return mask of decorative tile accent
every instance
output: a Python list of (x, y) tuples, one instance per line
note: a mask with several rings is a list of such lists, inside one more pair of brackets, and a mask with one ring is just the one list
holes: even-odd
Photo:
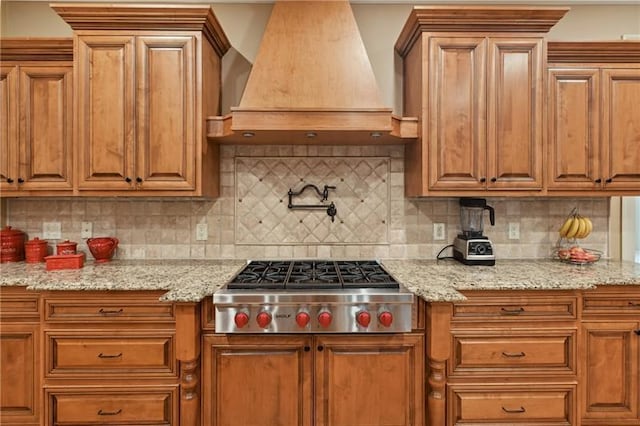
[[(389, 236), (388, 227), (390, 215), (390, 159), (385, 157), (236, 157), (236, 221), (235, 244), (265, 245), (282, 244), (292, 245), (299, 244), (313, 245), (342, 244), (387, 244)], [(335, 222), (331, 221), (325, 209), (308, 209), (294, 210), (288, 208), (288, 190), (299, 191), (307, 184), (315, 184), (322, 192), (324, 185), (335, 186), (336, 190), (329, 190), (328, 200), (323, 202), (314, 189), (310, 188), (292, 200), (294, 205), (327, 205), (334, 201), (337, 211)]]

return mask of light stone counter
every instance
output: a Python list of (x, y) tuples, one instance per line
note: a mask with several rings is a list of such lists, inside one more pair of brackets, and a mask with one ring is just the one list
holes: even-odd
[(495, 266), (465, 266), (454, 260), (447, 259), (439, 261), (429, 260), (394, 260), (382, 261), (385, 268), (415, 294), (428, 301), (446, 301), (465, 300), (458, 290), (562, 290), (591, 289), (604, 285), (640, 285), (640, 264), (602, 260), (590, 265), (576, 265), (549, 260), (498, 260)]
[[(580, 266), (547, 260), (499, 260), (495, 266), (465, 266), (453, 260), (385, 260), (382, 265), (413, 293), (427, 301), (456, 301), (466, 299), (458, 290), (549, 290), (591, 289), (601, 285), (640, 285), (640, 264), (602, 260), (592, 265)], [(151, 261), (137, 260), (118, 260), (102, 264), (96, 264), (89, 260), (81, 270), (46, 271), (44, 264), (8, 263), (0, 264), (0, 286), (25, 286), (33, 290), (167, 290), (161, 300), (184, 302), (197, 302), (208, 296), (231, 279), (246, 262), (239, 260), (158, 260)]]

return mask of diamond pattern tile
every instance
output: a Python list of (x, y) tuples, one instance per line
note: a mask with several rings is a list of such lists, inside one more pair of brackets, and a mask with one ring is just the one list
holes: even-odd
[[(339, 244), (388, 244), (388, 226), (390, 222), (390, 158), (383, 157), (235, 157), (236, 189), (235, 207), (236, 217), (235, 244), (266, 245), (305, 244), (310, 245)], [(334, 201), (337, 209), (335, 223), (331, 221), (325, 209), (305, 210), (290, 210), (288, 206), (288, 190), (299, 191), (305, 184), (315, 184), (321, 191), (325, 185), (336, 186), (336, 190), (329, 190), (329, 199), (323, 203), (313, 189), (309, 188), (301, 195), (292, 199), (294, 204), (327, 205)]]

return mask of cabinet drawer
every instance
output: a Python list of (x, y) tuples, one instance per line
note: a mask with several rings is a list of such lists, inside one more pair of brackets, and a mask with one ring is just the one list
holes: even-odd
[(484, 372), (490, 375), (501, 374), (515, 375), (522, 374), (548, 375), (567, 374), (575, 374), (575, 346), (576, 342), (574, 330), (554, 331), (539, 331), (534, 334), (530, 333), (522, 334), (515, 332), (497, 332), (493, 330), (476, 330), (468, 334), (463, 331), (453, 331), (454, 349), (452, 355), (452, 368), (451, 375), (463, 375), (469, 373), (476, 375)]
[(601, 315), (610, 315), (623, 316), (627, 315), (640, 316), (640, 292), (636, 291), (630, 291), (624, 293), (603, 295), (593, 294), (584, 294), (582, 301), (582, 310), (584, 316)]
[(148, 300), (140, 302), (119, 301), (81, 300), (77, 301), (67, 300), (45, 300), (45, 321), (80, 322), (124, 322), (129, 323), (134, 322), (175, 321), (174, 305), (170, 303), (159, 302), (157, 298), (153, 300)]
[(5, 319), (25, 320), (30, 319), (39, 319), (39, 295), (36, 293), (28, 292), (22, 287), (0, 287), (0, 318)]
[(449, 410), (449, 425), (463, 426), (480, 425), (531, 425), (542, 424), (546, 426), (557, 425), (568, 426), (574, 424), (574, 409), (575, 405), (573, 388), (558, 388), (536, 389), (535, 384), (526, 389), (519, 387), (492, 388), (487, 386), (483, 389), (475, 388), (451, 387), (449, 391), (449, 397), (451, 402)]
[(70, 375), (124, 375), (128, 376), (153, 375), (167, 375), (174, 376), (176, 372), (175, 349), (174, 334), (167, 332), (163, 334), (155, 332), (128, 334), (97, 332), (93, 331), (90, 335), (52, 333), (47, 331), (46, 347), (48, 364), (47, 376)]
[(471, 320), (494, 321), (545, 320), (568, 320), (576, 318), (576, 298), (569, 296), (547, 297), (534, 296), (512, 297), (478, 297), (468, 292), (463, 292), (470, 300), (463, 302), (455, 302), (453, 309), (453, 321), (464, 321)]
[(155, 388), (99, 389), (91, 388), (59, 389), (51, 388), (46, 390), (48, 403), (48, 424), (55, 425), (100, 425), (104, 424), (115, 425), (177, 425), (177, 388), (171, 388)]

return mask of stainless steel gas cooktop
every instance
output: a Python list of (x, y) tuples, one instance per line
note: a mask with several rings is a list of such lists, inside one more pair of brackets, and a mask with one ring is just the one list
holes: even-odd
[(294, 260), (290, 261), (272, 260), (250, 261), (228, 284), (214, 293), (216, 333), (317, 333), (328, 332), (339, 333), (362, 332), (405, 332), (411, 330), (411, 312), (414, 296), (408, 291), (375, 260)]

